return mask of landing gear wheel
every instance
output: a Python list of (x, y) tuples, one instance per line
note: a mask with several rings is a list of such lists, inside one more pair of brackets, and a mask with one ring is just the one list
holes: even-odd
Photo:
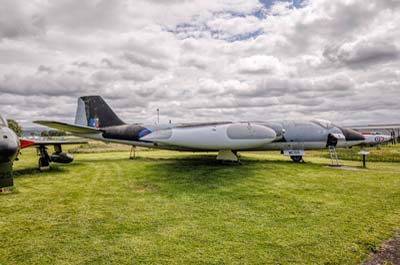
[(40, 159), (39, 157), (39, 170), (41, 170), (48, 169), (49, 167), (49, 161), (45, 158), (41, 157)]
[(299, 163), (303, 160), (302, 156), (291, 156), (291, 159), (294, 161), (292, 162)]

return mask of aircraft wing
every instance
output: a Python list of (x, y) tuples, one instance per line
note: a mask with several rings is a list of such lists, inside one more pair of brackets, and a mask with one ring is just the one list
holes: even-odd
[(54, 145), (63, 145), (82, 144), (87, 144), (88, 142), (89, 141), (81, 140), (42, 140), (44, 139), (39, 140), (35, 140), (20, 138), (20, 145), (22, 149), (32, 146)]
[(400, 129), (400, 124), (369, 124), (365, 125), (357, 125), (345, 126), (348, 128), (359, 130), (389, 130)]
[(54, 145), (58, 144), (65, 145), (82, 144), (87, 144), (88, 142), (89, 141), (79, 140), (34, 140), (34, 145)]
[[(41, 170), (49, 168), (50, 162), (61, 163), (67, 164), (72, 162), (74, 159), (72, 155), (67, 153), (63, 153), (62, 149), (62, 145), (71, 144), (84, 144), (88, 143), (87, 141), (78, 139), (76, 140), (42, 140), (44, 139), (34, 140), (20, 138), (20, 143), (21, 149), (27, 148), (31, 146), (35, 146), (37, 148), (37, 152), (40, 157), (39, 162), (39, 169)], [(54, 154), (49, 155), (47, 151), (47, 145), (54, 145)]]
[(84, 126), (80, 125), (64, 123), (60, 122), (52, 121), (34, 121), (34, 123), (53, 128), (59, 130), (69, 132), (76, 134), (88, 134), (99, 133), (103, 131), (101, 129)]

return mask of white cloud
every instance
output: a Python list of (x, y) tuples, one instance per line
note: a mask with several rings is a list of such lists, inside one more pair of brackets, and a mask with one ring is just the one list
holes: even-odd
[(285, 76), (289, 76), (289, 68), (285, 65), (278, 59), (272, 56), (264, 55), (255, 55), (250, 57), (239, 59), (236, 66), (240, 73), (247, 74), (261, 74), (268, 75)]
[(156, 0), (106, 0), (14, 1), (0, 0), (0, 112), (29, 126), (30, 120), (46, 118), (73, 121), (76, 97), (88, 94), (102, 94), (126, 121), (143, 121), (153, 116), (155, 108), (160, 108), (165, 118), (175, 121), (249, 119), (312, 118), (319, 117), (340, 122), (369, 121), (399, 121), (396, 113), (400, 81), (400, 16), (400, 2), (396, 0), (364, 1), (360, 0), (304, 0), (302, 8), (295, 8), (286, 2), (275, 2), (269, 10), (256, 0), (170, 0), (166, 1)]

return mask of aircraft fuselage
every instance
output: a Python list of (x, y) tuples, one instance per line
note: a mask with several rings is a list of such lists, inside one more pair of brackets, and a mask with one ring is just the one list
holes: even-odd
[[(215, 151), (227, 149), (238, 151), (286, 150), (300, 149), (303, 150), (324, 149), (329, 145), (328, 141), (330, 136), (334, 135), (338, 136), (333, 141), (332, 145), (339, 147), (353, 146), (364, 142), (364, 137), (353, 130), (341, 128), (328, 122), (308, 121), (298, 121), (264, 122), (256, 121), (258, 122), (243, 122), (237, 123), (227, 122), (208, 124), (146, 125), (140, 124), (124, 125), (102, 128), (102, 132), (94, 134), (77, 135), (97, 140), (151, 148), (185, 151)], [(229, 128), (234, 128), (231, 126), (236, 126), (236, 130), (246, 130), (246, 128), (252, 131), (251, 138), (244, 133), (242, 139), (239, 134), (235, 137), (229, 137)], [(256, 130), (259, 135), (258, 139), (254, 135)], [(144, 131), (146, 135), (141, 135)]]

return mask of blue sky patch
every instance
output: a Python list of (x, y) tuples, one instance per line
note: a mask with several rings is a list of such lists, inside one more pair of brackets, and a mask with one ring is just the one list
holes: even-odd
[(279, 2), (287, 2), (291, 3), (291, 6), (297, 8), (301, 8), (303, 5), (304, 0), (259, 0), (265, 7), (265, 8), (269, 9), (274, 3)]
[[(243, 41), (256, 38), (264, 33), (261, 28), (255, 28), (253, 30), (239, 34), (233, 35), (228, 33), (221, 30), (216, 30), (211, 28), (207, 25), (207, 21), (199, 21), (197, 17), (193, 17), (191, 22), (181, 23), (172, 28), (164, 29), (167, 31), (176, 34), (178, 38), (182, 39), (189, 38), (197, 38), (212, 37), (210, 38), (225, 40), (229, 42)], [(245, 12), (235, 12), (231, 11), (219, 12), (213, 14), (213, 17), (243, 17), (243, 18), (252, 16), (261, 20), (268, 19), (267, 15), (269, 10), (274, 3), (281, 2), (286, 2), (290, 3), (289, 8), (299, 8), (303, 7), (305, 0), (259, 0), (262, 5), (262, 7), (247, 13)]]

